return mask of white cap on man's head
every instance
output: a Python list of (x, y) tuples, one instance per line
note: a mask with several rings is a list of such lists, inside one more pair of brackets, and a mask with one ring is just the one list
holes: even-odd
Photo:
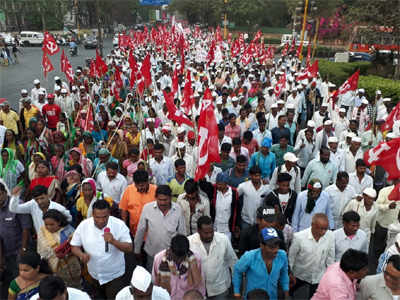
[(341, 108), (340, 107), (339, 112), (343, 112), (346, 113), (346, 109), (345, 108)]
[(360, 93), (365, 93), (365, 90), (362, 88), (357, 91)]
[(369, 103), (367, 99), (363, 99), (362, 102), (362, 104), (368, 105)]
[(22, 89), (20, 93), (23, 94), (28, 94), (28, 91), (26, 89)]
[(362, 139), (360, 137), (356, 136), (351, 138), (353, 139), (351, 140), (352, 142), (361, 143)]
[(327, 125), (328, 126), (333, 124), (332, 120), (326, 120), (323, 125)]
[(284, 161), (289, 161), (295, 163), (299, 160), (298, 159), (295, 154), (291, 153), (292, 152), (288, 152), (286, 153), (285, 153), (283, 157)]
[(338, 141), (337, 137), (333, 136), (334, 137), (329, 137), (328, 139), (328, 143), (338, 143)]
[(56, 76), (54, 78), (55, 81), (60, 80), (60, 77)]
[(146, 292), (150, 285), (152, 281), (151, 274), (144, 268), (140, 266), (136, 266), (135, 270), (133, 272), (131, 280), (131, 285), (142, 292)]
[(363, 190), (363, 194), (364, 194), (370, 197), (375, 198), (376, 198), (377, 194), (376, 190), (370, 187), (367, 188)]
[(39, 79), (35, 79), (33, 82), (34, 85), (36, 85), (40, 83), (40, 80)]
[(180, 126), (179, 128), (178, 126), (177, 133), (180, 134), (185, 133), (185, 131), (186, 131), (184, 127)]
[(377, 90), (376, 93), (377, 95), (381, 95), (382, 94), (381, 90)]
[(54, 90), (57, 91), (61, 90), (61, 87), (59, 86), (55, 86)]
[(308, 128), (309, 127), (313, 127), (314, 129), (315, 125), (315, 122), (313, 120), (309, 120), (307, 123)]

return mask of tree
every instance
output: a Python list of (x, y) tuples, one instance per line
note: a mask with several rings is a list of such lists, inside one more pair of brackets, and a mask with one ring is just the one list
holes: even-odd
[[(361, 25), (368, 25), (371, 30), (369, 30), (371, 40), (375, 40), (374, 35), (378, 31), (383, 29), (392, 33), (393, 43), (399, 47), (400, 47), (400, 0), (376, 0), (372, 1), (368, 0), (354, 0), (348, 10), (348, 18)], [(397, 63), (394, 75), (394, 79), (400, 79), (400, 64)], [(396, 58), (399, 63), (399, 53), (392, 52), (392, 58)]]

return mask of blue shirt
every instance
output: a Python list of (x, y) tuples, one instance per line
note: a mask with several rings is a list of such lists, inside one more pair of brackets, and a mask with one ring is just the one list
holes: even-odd
[(334, 223), (330, 205), (331, 199), (328, 193), (324, 191), (322, 191), (319, 197), (316, 201), (315, 206), (310, 214), (305, 212), (307, 201), (307, 196), (308, 190), (300, 192), (296, 201), (295, 211), (292, 217), (292, 225), (294, 232), (298, 232), (303, 230), (311, 226), (312, 217), (317, 213), (323, 213), (327, 215), (329, 221), (329, 225), (332, 230), (334, 227)]
[(263, 179), (268, 178), (268, 180), (271, 176), (276, 167), (276, 159), (275, 154), (271, 152), (266, 156), (264, 156), (260, 151), (255, 153), (251, 156), (249, 167), (249, 169), (253, 166), (257, 165), (261, 170), (261, 176)]
[(271, 273), (268, 272), (261, 254), (261, 250), (259, 247), (258, 249), (247, 251), (234, 266), (233, 281), (234, 293), (238, 293), (239, 295), (242, 281), (242, 274), (246, 272), (247, 284), (245, 293), (245, 297), (249, 291), (256, 289), (262, 289), (267, 291), (271, 300), (277, 300), (278, 281), (280, 282), (284, 292), (289, 290), (288, 260), (285, 250), (278, 250), (277, 255), (273, 261)]
[(228, 182), (227, 183), (229, 186), (237, 188), (239, 184), (248, 180), (249, 179), (249, 175), (248, 170), (245, 170), (245, 171), (241, 177), (237, 177), (235, 174), (234, 167), (233, 168), (226, 170), (225, 173), (226, 174), (228, 178)]

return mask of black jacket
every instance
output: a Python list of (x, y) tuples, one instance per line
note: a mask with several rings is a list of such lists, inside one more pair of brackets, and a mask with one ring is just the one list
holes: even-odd
[(295, 209), (297, 197), (297, 193), (293, 190), (289, 190), (289, 197), (287, 206), (284, 212), (281, 206), (278, 195), (278, 189), (276, 189), (274, 190), (268, 194), (264, 201), (264, 206), (273, 206), (277, 212), (281, 213), (285, 216), (287, 224), (291, 224), (293, 214)]

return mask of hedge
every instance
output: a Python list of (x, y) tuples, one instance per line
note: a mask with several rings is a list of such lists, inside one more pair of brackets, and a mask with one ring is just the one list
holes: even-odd
[(377, 89), (381, 90), (383, 97), (387, 97), (392, 98), (392, 101), (396, 103), (400, 100), (400, 80), (395, 80), (389, 79), (377, 76), (370, 75), (368, 76), (360, 76), (359, 81), (359, 85), (358, 83), (359, 88), (364, 88), (368, 99), (372, 99), (375, 97), (375, 93)]
[(319, 60), (319, 72), (323, 78), (327, 77), (329, 81), (330, 81), (339, 86), (351, 76), (356, 70), (360, 69), (360, 75), (367, 75), (367, 72), (371, 65), (371, 62), (362, 62), (342, 63), (332, 62), (325, 60)]

